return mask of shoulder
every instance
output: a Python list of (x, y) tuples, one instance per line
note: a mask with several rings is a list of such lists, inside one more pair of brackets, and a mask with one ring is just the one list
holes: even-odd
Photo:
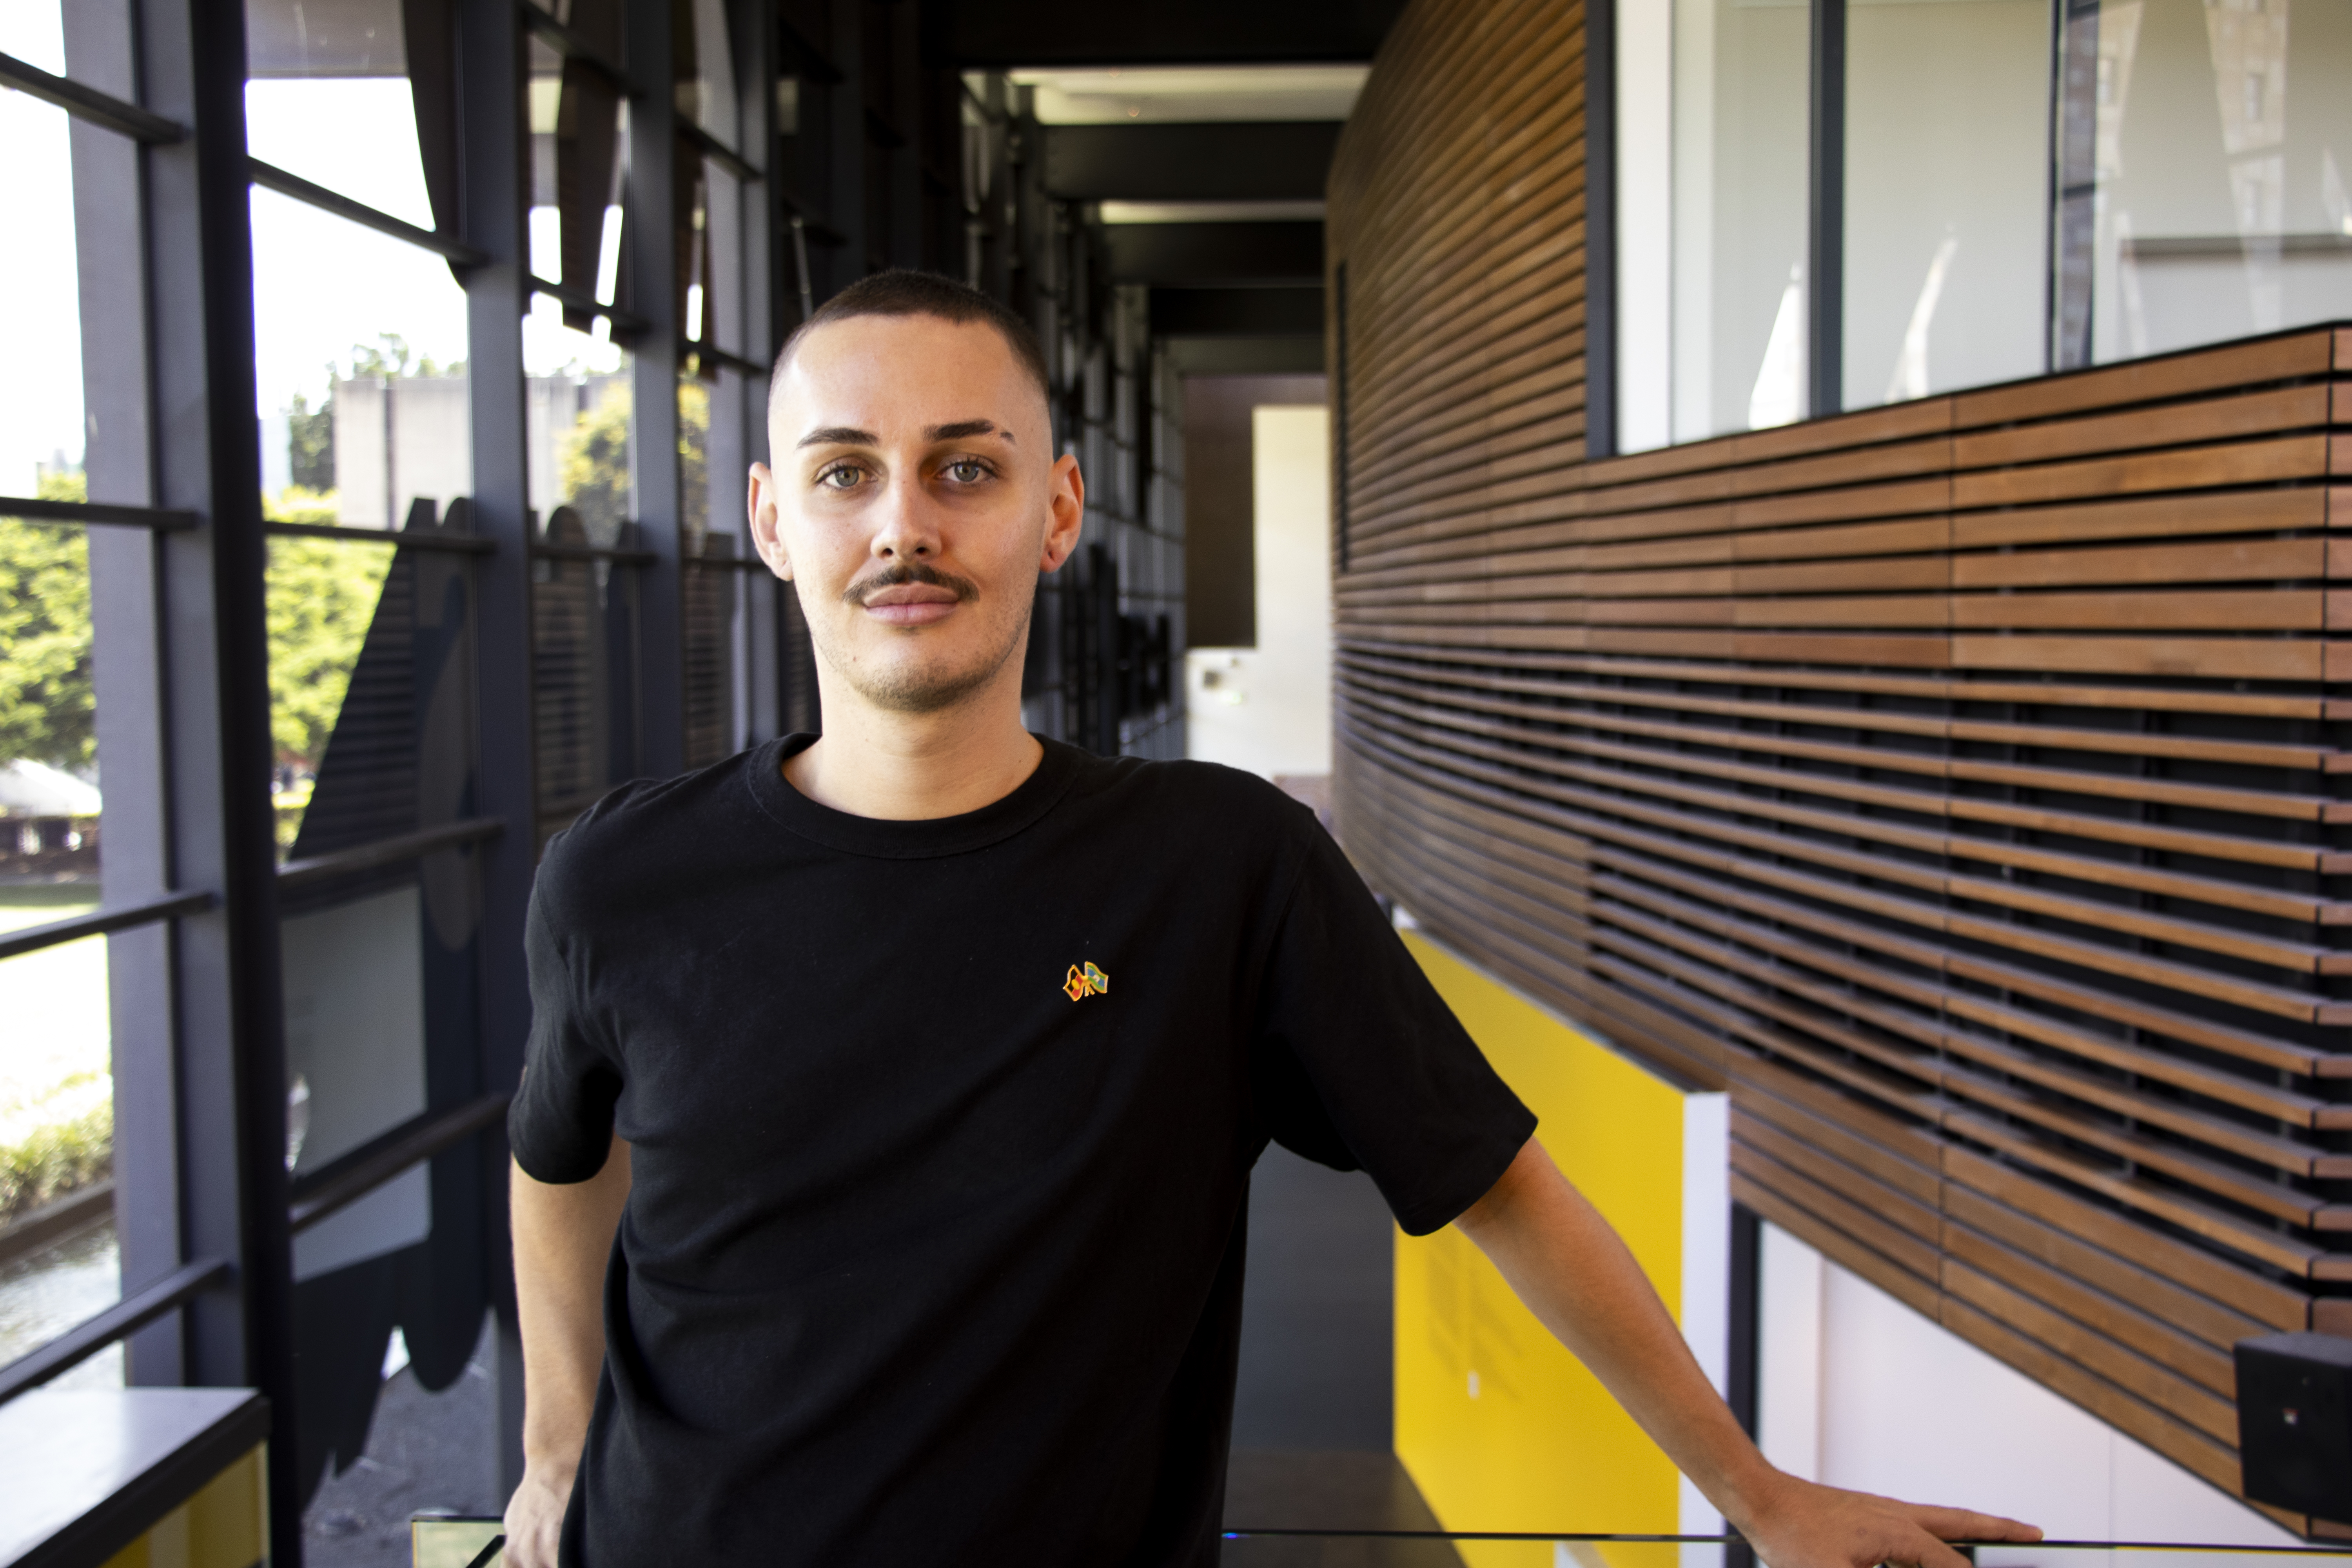
[(773, 745), (755, 748), (703, 769), (666, 780), (636, 779), (611, 789), (547, 843), (537, 875), (537, 896), (557, 909), (573, 909), (587, 901), (626, 896), (642, 875), (656, 875), (667, 883), (690, 871), (693, 859), (730, 844), (740, 847), (740, 832), (730, 827), (730, 820), (755, 808), (746, 784), (749, 773)]
[(1085, 754), (1072, 794), (1082, 799), (1091, 797), (1129, 817), (1148, 817), (1161, 826), (1209, 826), (1226, 836), (1264, 838), (1269, 842), (1306, 842), (1323, 832), (1312, 810), (1256, 773), (1202, 761), (1150, 761), (1129, 757), (1103, 758)]

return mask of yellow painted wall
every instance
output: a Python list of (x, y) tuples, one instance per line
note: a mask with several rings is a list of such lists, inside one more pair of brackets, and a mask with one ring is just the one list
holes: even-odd
[[(1427, 1238), (1397, 1237), (1395, 1262), (1395, 1449), (1443, 1523), (1454, 1530), (1674, 1532), (1677, 1523), (1677, 1480), (1673, 1466), (1599, 1384), (1528, 1312), (1475, 1247), (1451, 1226)], [(1406, 942), (1493, 1066), (1539, 1118), (1538, 1138), (1565, 1173), (1617, 1227), (1669, 1307), (1680, 1313), (1684, 1110), (1682, 1093), (1414, 934)], [(1462, 1547), (1471, 1568), (1550, 1568), (1551, 1546), (1495, 1543)], [(1610, 1568), (1655, 1568), (1670, 1560), (1672, 1547), (1607, 1549)]]
[(145, 1534), (109, 1560), (104, 1568), (252, 1568), (267, 1561), (266, 1445), (255, 1448), (226, 1468), (195, 1495), (163, 1518)]

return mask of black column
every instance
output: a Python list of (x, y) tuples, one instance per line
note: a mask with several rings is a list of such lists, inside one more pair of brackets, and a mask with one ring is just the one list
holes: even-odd
[[(507, 0), (464, 0), (458, 18), (459, 105), (464, 238), (488, 259), (467, 273), (473, 454), (472, 526), (498, 547), (476, 561), (479, 813), (507, 825), (478, 852), (483, 902), (481, 1002), (482, 1088), (511, 1091), (519, 1080), (531, 1008), (521, 959), (523, 924), (535, 871), (538, 842), (530, 622), (530, 526), (520, 321), (526, 309), (525, 153), (519, 100), (523, 83), (523, 45), (517, 9)], [(515, 1320), (506, 1212), (507, 1153), (503, 1137), (477, 1141), (484, 1163), (485, 1232), (497, 1328), (496, 1405), (501, 1485), (509, 1490), (520, 1476), (521, 1364)]]
[(213, 912), (180, 922), (177, 956), (184, 1243), (191, 1256), (227, 1257), (236, 1264), (241, 1307), (222, 1297), (200, 1299), (189, 1310), (185, 1373), (190, 1384), (257, 1386), (272, 1403), (269, 1498), (274, 1560), (299, 1568), (301, 1544), (286, 1135), (286, 1083), (276, 889), (263, 528), (260, 511), (248, 182), (244, 129), (245, 32), (241, 0), (141, 0), (146, 106), (193, 129), (190, 139), (148, 152), (150, 274), (155, 324), (152, 368), (159, 503), (198, 511), (205, 526), (164, 538), (162, 591), (170, 745), (172, 862), (175, 886), (215, 890), (222, 900)]

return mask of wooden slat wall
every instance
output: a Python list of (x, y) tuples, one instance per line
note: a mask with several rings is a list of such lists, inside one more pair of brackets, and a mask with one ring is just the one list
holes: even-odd
[(1341, 143), (1330, 185), (1330, 261), (1349, 269), (1336, 804), (1347, 847), (1438, 935), (1538, 997), (1694, 1082), (1732, 1090), (1738, 1198), (1966, 1338), (2222, 1488), (2238, 1489), (2231, 1343), (2272, 1329), (2352, 1326), (2352, 901), (2347, 901), (2352, 637), (2352, 330), (2315, 330), (1594, 463), (1583, 461), (1582, 26), (1576, 3), (1416, 0), (1398, 25)]

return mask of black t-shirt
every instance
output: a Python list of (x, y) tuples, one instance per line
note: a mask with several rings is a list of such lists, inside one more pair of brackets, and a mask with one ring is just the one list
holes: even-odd
[(1248, 1172), (1269, 1138), (1328, 1165), (1368, 1170), (1408, 1232), (1434, 1231), (1486, 1193), (1533, 1131), (1534, 1120), (1485, 1063), (1313, 815), (1255, 777), (1213, 765), (1098, 759), (1055, 742), (1020, 788), (974, 814), (919, 822), (856, 818), (805, 799), (780, 773), (799, 736), (680, 779), (615, 791), (549, 847), (527, 928), (535, 1019), (509, 1132), (521, 1168), (542, 1182), (581, 1182), (600, 1170), (614, 1130), (633, 1145), (633, 1184), (606, 1280), (606, 1360), (563, 1538), (566, 1565), (737, 1564), (1208, 1564), (1215, 1562), (1239, 1328)]

